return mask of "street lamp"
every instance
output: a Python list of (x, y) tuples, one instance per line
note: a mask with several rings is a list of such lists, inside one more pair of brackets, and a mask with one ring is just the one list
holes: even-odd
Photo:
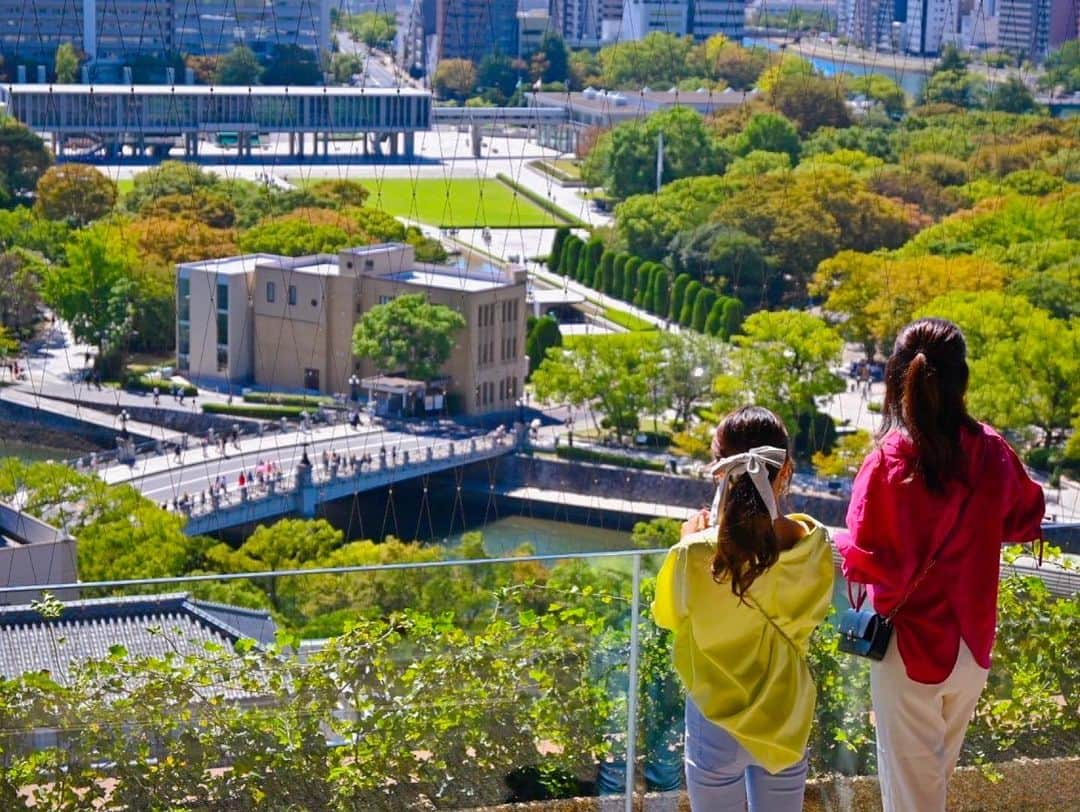
[(360, 378), (356, 374), (352, 374), (348, 380), (351, 392), (351, 398), (353, 401), (357, 401), (359, 396), (359, 386), (361, 382)]

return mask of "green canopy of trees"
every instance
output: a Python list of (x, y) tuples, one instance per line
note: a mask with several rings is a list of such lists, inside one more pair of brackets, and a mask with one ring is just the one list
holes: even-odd
[(358, 357), (370, 359), (381, 373), (403, 372), (407, 377), (427, 381), (436, 377), (449, 357), (455, 343), (457, 331), (465, 327), (465, 319), (453, 309), (429, 302), (423, 293), (398, 296), (386, 304), (376, 305), (366, 312), (356, 324), (353, 340), (353, 352)]

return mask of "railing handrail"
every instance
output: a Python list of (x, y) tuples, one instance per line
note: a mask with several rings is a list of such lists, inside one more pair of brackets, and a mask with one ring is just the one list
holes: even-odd
[(295, 568), (253, 572), (209, 573), (195, 575), (48, 584), (41, 584), (0, 587), (0, 595), (31, 590), (49, 591), (146, 586), (164, 586), (203, 582), (245, 580), (312, 575), (339, 575), (370, 572), (463, 566), (473, 566), (584, 559), (596, 559), (661, 555), (668, 553), (668, 548), (633, 549), (624, 550), (557, 553), (494, 557), (478, 559), (460, 559), (431, 561), (401, 562), (333, 567)]

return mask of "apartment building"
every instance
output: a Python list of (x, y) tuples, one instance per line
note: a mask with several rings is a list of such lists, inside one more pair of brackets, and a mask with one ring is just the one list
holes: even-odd
[(443, 370), (449, 396), (455, 395), (465, 413), (476, 414), (509, 409), (521, 395), (527, 367), (525, 356), (525, 272), (489, 267), (464, 269), (416, 263), (413, 247), (398, 243), (347, 249), (339, 254), (292, 258), (262, 254), (178, 265), (178, 368), (203, 384), (256, 385), (280, 391), (348, 392), (350, 378), (398, 371), (376, 369), (370, 361), (352, 357), (352, 333), (357, 320), (373, 307), (404, 294), (422, 292), (433, 302), (456, 309), (467, 323), (457, 336), (454, 350)]
[(909, 53), (919, 55), (937, 55), (941, 50), (943, 44), (954, 41), (960, 29), (960, 14), (961, 0), (908, 0), (906, 11), (906, 27), (903, 39), (903, 49)]
[(745, 33), (746, 0), (693, 0), (690, 5), (688, 30), (696, 40), (703, 40), (720, 33), (733, 41), (740, 43)]
[(201, 0), (196, 3), (182, 0), (7, 0), (0, 0), (0, 15), (9, 23), (0, 27), (0, 49), (6, 56), (49, 63), (61, 43), (69, 42), (92, 62), (123, 64), (141, 56), (165, 56), (173, 54), (212, 55), (225, 53), (239, 43), (245, 43), (258, 52), (265, 52), (277, 44), (296, 45), (322, 54), (330, 49), (329, 16), (330, 0)]
[(1040, 60), (1046, 56), (1050, 47), (1051, 21), (1051, 0), (998, 0), (998, 46), (1002, 50), (1026, 59)]
[(436, 36), (439, 60), (457, 58), (470, 60), (479, 63), (487, 56), (494, 54), (512, 57), (517, 53), (518, 24), (517, 20), (518, 0), (437, 0), (436, 11)]

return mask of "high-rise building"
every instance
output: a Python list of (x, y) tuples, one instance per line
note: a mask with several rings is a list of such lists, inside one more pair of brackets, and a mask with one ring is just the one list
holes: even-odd
[(512, 57), (517, 54), (517, 0), (437, 0), (436, 15), (436, 35), (438, 46), (438, 59), (460, 58), (480, 62), (487, 56), (497, 54)]
[(1057, 48), (1065, 42), (1072, 39), (1076, 39), (1080, 30), (1080, 0), (1050, 0), (1049, 47), (1052, 50)]
[(1026, 59), (1041, 60), (1049, 50), (1051, 8), (1050, 0), (999, 0), (998, 5), (999, 18), (998, 43), (1000, 49)]
[(86, 55), (91, 63), (124, 64), (140, 56), (166, 56), (178, 54), (214, 55), (226, 52), (241, 42), (258, 52), (268, 52), (275, 45), (295, 45), (321, 54), (330, 51), (329, 18), (330, 0), (29, 0), (0, 0), (0, 15), (13, 24), (0, 27), (0, 50), (9, 61), (21, 59), (40, 61), (50, 60), (61, 43), (67, 42)]
[(622, 19), (619, 40), (628, 41), (641, 39), (654, 32), (661, 32), (678, 36), (684, 36), (688, 33), (689, 11), (689, 0), (623, 0)]
[(623, 0), (549, 0), (549, 16), (551, 23), (551, 30), (558, 34), (572, 47), (595, 47), (599, 45), (617, 41), (621, 36), (623, 13)]
[(857, 46), (865, 48), (875, 48), (889, 43), (895, 7), (893, 0), (849, 0), (841, 4), (840, 10), (839, 33)]
[(401, 68), (415, 76), (428, 75), (434, 72), (434, 61), (437, 56), (436, 47), (436, 38), (437, 0), (412, 0), (399, 40), (399, 52), (398, 57)]
[(906, 11), (906, 27), (902, 45), (904, 50), (910, 53), (920, 55), (935, 55), (939, 53), (944, 43), (952, 41), (959, 30), (959, 22), (960, 0), (908, 0)]
[(693, 0), (690, 4), (688, 29), (695, 39), (703, 40), (720, 33), (732, 41), (741, 42), (745, 29), (746, 0)]

